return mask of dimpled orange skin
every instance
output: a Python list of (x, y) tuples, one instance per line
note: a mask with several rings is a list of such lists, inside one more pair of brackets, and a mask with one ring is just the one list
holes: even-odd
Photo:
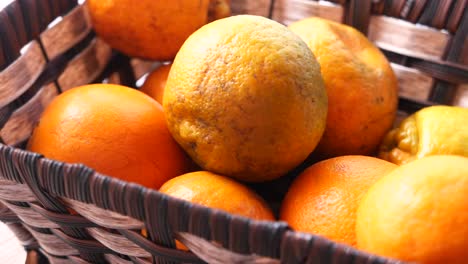
[(379, 180), (375, 185), (371, 187), (358, 208), (356, 224), (357, 248), (373, 253), (410, 262), (426, 264), (440, 264), (444, 263), (463, 264), (467, 263), (468, 257), (468, 158), (460, 156), (442, 155), (434, 155), (415, 160), (399, 167)]
[(167, 64), (159, 67), (152, 72), (148, 77), (143, 85), (140, 90), (154, 99), (159, 103), (162, 104), (162, 100), (167, 79), (167, 77), (171, 68), (171, 64)]
[(367, 38), (354, 28), (323, 19), (314, 17), (302, 20), (289, 25), (290, 29), (301, 37), (308, 45), (320, 64), (329, 100), (327, 126), (323, 136), (314, 154), (323, 158), (345, 155), (369, 155), (374, 153), (386, 133), (391, 127), (395, 118), (397, 109), (397, 79), (386, 58)]
[(327, 107), (326, 93), (318, 64), (304, 42), (281, 24), (259, 16), (241, 15), (218, 20), (203, 27), (189, 37), (182, 47), (173, 63), (165, 89), (163, 104), (169, 128), (173, 136), (198, 165), (205, 170), (247, 181), (254, 182), (269, 180), (280, 177), (303, 161), (314, 149), (324, 130)]
[(298, 176), (289, 189), (282, 204), (280, 212), (280, 219), (287, 222), (294, 229), (300, 231), (321, 235), (341, 243), (345, 243), (354, 246), (356, 245), (355, 224), (356, 212), (360, 201), (367, 191), (377, 180), (397, 167), (395, 164), (377, 158), (355, 155), (357, 156), (344, 156), (333, 158), (314, 164)]
[(186, 38), (196, 30), (207, 22), (209, 0), (200, 0), (196, 1), (190, 0), (165, 1), (145, 0), (89, 0), (86, 1), (90, 16), (96, 33), (112, 47), (130, 56), (156, 60), (169, 60), (173, 59)]
[(252, 190), (230, 178), (222, 176), (206, 171), (198, 171), (185, 174), (174, 178), (165, 183), (160, 189), (160, 192), (197, 204), (225, 211), (232, 214), (246, 217), (258, 220), (275, 220), (272, 212), (264, 200)]
[(28, 145), (29, 150), (40, 153), (49, 158), (71, 163), (82, 163), (102, 173), (124, 180), (141, 184), (147, 187), (156, 189), (169, 179), (187, 172), (188, 160), (182, 150), (172, 138), (168, 130), (161, 106), (150, 97), (136, 90), (123, 86), (107, 84), (93, 84), (79, 87), (66, 91), (54, 99), (41, 116), (39, 123), (35, 129)]

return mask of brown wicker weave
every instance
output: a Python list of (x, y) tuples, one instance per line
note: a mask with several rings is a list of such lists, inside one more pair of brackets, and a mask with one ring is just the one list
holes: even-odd
[[(294, 232), (284, 222), (259, 222), (209, 209), (172, 198), (134, 184), (124, 182), (102, 175), (84, 166), (60, 163), (22, 149), (45, 106), (59, 93), (75, 86), (104, 80), (135, 87), (135, 81), (155, 66), (154, 62), (147, 62), (127, 57), (113, 50), (93, 33), (85, 8), (71, 0), (17, 0), (0, 12), (0, 220), (8, 224), (28, 250), (38, 250), (53, 263), (275, 263), (391, 263), (397, 262), (364, 253), (317, 236)], [(468, 106), (468, 46), (466, 40), (468, 24), (467, 0), (396, 0), (392, 1), (346, 0), (329, 2), (300, 0), (231, 0), (233, 13), (247, 13), (267, 16), (285, 24), (313, 15), (317, 15), (352, 25), (368, 35), (384, 52), (392, 62), (400, 82), (400, 111), (407, 114), (431, 104), (455, 104)], [(288, 179), (271, 185), (282, 187), (266, 196), (270, 202), (280, 201)], [(190, 248), (191, 252), (176, 250), (174, 239), (178, 239)], [(140, 234), (143, 227), (147, 230), (148, 239)]]

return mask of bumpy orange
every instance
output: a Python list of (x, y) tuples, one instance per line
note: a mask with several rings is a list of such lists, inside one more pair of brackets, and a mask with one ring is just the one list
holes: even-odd
[(439, 156), (435, 155), (422, 158), (408, 163), (399, 167), (382, 178), (377, 183), (371, 187), (359, 206), (356, 223), (356, 231), (358, 248), (377, 254), (410, 262), (426, 264), (438, 264), (445, 263), (462, 264), (467, 263), (468, 257), (468, 157), (444, 155)]
[(283, 25), (263, 17), (247, 15), (241, 15), (218, 20), (203, 27), (189, 37), (175, 58), (165, 88), (163, 103), (170, 131), (174, 137), (196, 163), (206, 170), (247, 181), (263, 181), (280, 177), (303, 161), (316, 146), (324, 130), (327, 110), (327, 99), (318, 64), (305, 43)]
[(141, 91), (153, 98), (162, 105), (163, 93), (164, 95), (164, 90), (169, 72), (171, 68), (171, 64), (166, 64), (159, 67), (152, 72), (147, 78), (140, 90)]
[(198, 204), (225, 211), (229, 213), (259, 220), (274, 220), (273, 214), (265, 201), (252, 190), (242, 184), (237, 182), (232, 179), (206, 171), (199, 171), (188, 173), (174, 178), (165, 183), (160, 190), (163, 193)]
[(150, 97), (136, 90), (124, 86), (105, 84), (94, 84), (71, 89), (63, 93), (54, 99), (41, 116), (39, 123), (35, 129), (28, 145), (29, 150), (40, 153), (49, 158), (71, 163), (82, 163), (102, 173), (128, 181), (138, 183), (148, 187), (157, 189), (166, 181), (171, 178), (187, 172), (188, 160), (184, 153), (171, 136), (168, 130), (161, 106)]
[[(130, 0), (88, 0), (87, 5), (94, 28), (98, 35), (114, 48), (130, 56), (159, 60), (168, 60), (173, 59), (178, 50), (189, 35), (210, 20), (229, 15), (229, 7), (220, 0), (203, 0), (197, 1), (189, 0), (167, 1), (141, 0), (136, 1)], [(208, 18), (209, 10), (212, 14), (213, 18)], [(212, 10), (210, 9), (210, 1)]]
[(308, 168), (296, 178), (287, 193), (282, 205), (280, 216), (281, 220), (288, 222), (291, 227), (296, 230), (322, 235), (336, 241), (356, 246), (355, 226), (356, 212), (360, 201), (367, 191), (377, 180), (397, 167), (395, 164), (376, 158), (364, 156), (340, 156), (317, 163)]
[(363, 34), (351, 27), (323, 19), (314, 17), (290, 24), (289, 28), (305, 41), (318, 60), (324, 80), (329, 100), (327, 126), (323, 136), (314, 154), (322, 158), (345, 155), (369, 155), (375, 151), (386, 133), (391, 127), (396, 115), (397, 105), (397, 81), (389, 63), (383, 54)]

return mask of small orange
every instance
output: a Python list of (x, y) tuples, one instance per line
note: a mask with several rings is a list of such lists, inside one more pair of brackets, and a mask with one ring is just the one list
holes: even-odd
[(212, 208), (223, 210), (229, 213), (259, 220), (274, 220), (273, 214), (265, 201), (252, 190), (240, 183), (232, 179), (206, 171), (198, 171), (185, 174), (174, 178), (168, 181), (160, 188), (160, 192), (185, 200)]
[(141, 91), (153, 98), (162, 105), (162, 100), (167, 79), (169, 73), (171, 68), (171, 64), (166, 64), (161, 66), (156, 69), (151, 73), (149, 75), (140, 90)]
[(307, 169), (296, 178), (290, 188), (282, 204), (280, 219), (287, 222), (293, 229), (321, 235), (336, 241), (354, 246), (356, 242), (355, 233), (355, 217), (357, 208), (361, 199), (374, 182), (397, 167), (395, 164), (376, 158), (364, 156), (340, 156), (317, 163)]
[(317, 58), (325, 84), (329, 101), (326, 129), (314, 153), (317, 157), (324, 158), (345, 155), (370, 155), (375, 151), (387, 132), (391, 127), (395, 118), (397, 109), (397, 80), (389, 62), (379, 49), (375, 46), (362, 34), (354, 28), (317, 17), (313, 17), (296, 22), (288, 27), (303, 39)]
[[(258, 220), (275, 220), (271, 210), (263, 199), (252, 190), (240, 183), (232, 179), (206, 171), (196, 171), (179, 176), (172, 179), (167, 182), (161, 187), (159, 191), (168, 195), (188, 201), (197, 204), (216, 209), (222, 210), (229, 213), (246, 217)], [(188, 250), (183, 244), (176, 240), (177, 249)]]
[(425, 157), (408, 163), (399, 167), (383, 177), (369, 189), (368, 193), (362, 200), (357, 213), (356, 227), (357, 243), (358, 248), (376, 254), (415, 263), (430, 264), (448, 263), (457, 264), (465, 264), (468, 260), (468, 158), (460, 156), (448, 155), (435, 155)]
[(79, 87), (66, 91), (54, 99), (44, 112), (29, 142), (28, 149), (42, 154), (46, 157), (69, 163), (82, 163), (102, 173), (152, 188), (158, 188), (169, 179), (187, 172), (188, 160), (184, 153), (171, 136), (168, 130), (161, 105), (148, 96), (136, 90), (124, 86), (107, 84), (93, 84)]

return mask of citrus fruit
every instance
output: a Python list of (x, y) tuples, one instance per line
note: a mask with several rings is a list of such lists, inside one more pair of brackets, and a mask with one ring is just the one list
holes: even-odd
[(436, 155), (422, 158), (403, 165), (399, 167), (380, 179), (375, 185), (371, 187), (359, 206), (356, 223), (357, 244), (359, 248), (373, 253), (406, 261), (421, 263), (466, 263), (468, 255), (468, 158), (459, 156), (443, 155)]
[[(167, 182), (160, 188), (160, 192), (164, 193), (171, 196), (208, 207), (221, 210), (231, 214), (242, 216), (257, 220), (275, 220), (271, 210), (263, 199), (252, 190), (242, 184), (235, 181), (225, 176), (218, 175), (207, 171), (196, 171), (179, 176), (172, 179)], [(177, 249), (188, 250), (183, 244), (176, 240)]]
[(232, 179), (206, 171), (198, 171), (185, 174), (174, 178), (168, 181), (160, 188), (160, 192), (197, 204), (225, 211), (232, 214), (246, 217), (258, 220), (274, 220), (273, 214), (265, 201), (252, 190), (240, 183)]
[[(188, 36), (208, 21), (208, 16), (210, 0), (205, 0), (195, 1), (189, 0), (167, 1), (142, 0), (138, 1), (126, 0), (88, 0), (87, 5), (93, 26), (97, 34), (111, 46), (116, 49), (130, 56), (158, 60), (168, 60), (173, 59), (178, 50)], [(215, 17), (224, 16), (214, 9), (211, 11)]]
[(176, 141), (181, 145), (197, 164), (205, 170), (247, 181), (256, 182), (274, 179), (283, 175), (303, 161), (314, 149), (324, 131), (327, 109), (327, 99), (318, 64), (305, 43), (283, 25), (263, 17), (248, 15), (240, 15), (218, 20), (204, 26), (189, 37), (180, 50), (173, 63), (164, 92), (163, 104), (169, 128)]
[(367, 155), (374, 153), (387, 131), (391, 128), (396, 115), (397, 107), (397, 80), (386, 58), (367, 38), (354, 28), (320, 18), (314, 17), (295, 22), (288, 27), (304, 40), (316, 57), (320, 65), (329, 100), (327, 124), (324, 134), (314, 154), (323, 158), (352, 154)]
[(149, 75), (140, 90), (141, 91), (153, 98), (162, 105), (162, 100), (167, 79), (167, 77), (171, 68), (171, 64), (166, 64), (159, 67), (149, 74)]
[(182, 150), (172, 138), (168, 130), (162, 108), (159, 104), (148, 96), (136, 90), (123, 86), (107, 84), (94, 84), (71, 89), (56, 97), (45, 110), (28, 144), (28, 149), (41, 154), (49, 158), (71, 163), (82, 163), (102, 173), (152, 188), (158, 188), (169, 179), (187, 172), (188, 159)]
[(356, 211), (360, 201), (370, 187), (382, 176), (396, 168), (395, 164), (377, 158), (358, 155), (354, 156), (342, 156), (325, 160), (314, 164), (303, 172), (294, 180), (285, 197), (280, 212), (280, 219), (287, 222), (294, 229), (300, 231), (321, 235), (333, 240), (351, 245), (356, 245), (355, 226)]
[(380, 147), (379, 157), (390, 161), (400, 165), (425, 156), (439, 154), (451, 154), (455, 155), (468, 156), (468, 127), (466, 123), (468, 120), (468, 109), (454, 106), (446, 106), (438, 105), (424, 108), (403, 120), (398, 127), (388, 132)]

